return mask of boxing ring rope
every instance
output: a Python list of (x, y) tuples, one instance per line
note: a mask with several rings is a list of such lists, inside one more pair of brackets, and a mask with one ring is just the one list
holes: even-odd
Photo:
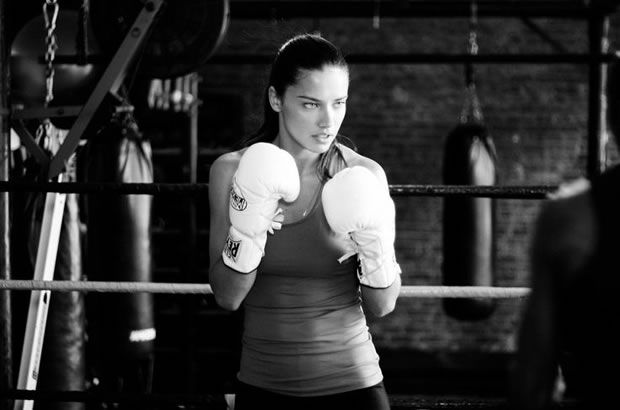
[[(0, 393), (0, 397), (6, 396), (12, 398), (38, 400), (44, 402), (64, 401), (69, 402), (101, 402), (147, 404), (154, 405), (157, 409), (168, 405), (196, 405), (203, 406), (216, 405), (217, 401), (212, 394), (197, 395), (177, 394), (157, 394), (101, 393), (78, 391), (44, 391), (13, 390)], [(472, 398), (452, 397), (440, 398), (421, 396), (392, 395), (391, 405), (394, 410), (401, 408), (425, 410), (436, 409), (486, 409), (503, 410), (508, 409), (506, 399), (478, 398)], [(577, 409), (577, 403), (570, 399), (565, 399), (554, 407), (558, 409)]]
[[(15, 192), (31, 191), (65, 193), (100, 194), (109, 193), (147, 195), (190, 195), (208, 193), (208, 183), (89, 183), (67, 182), (14, 182), (0, 181), (0, 192), (10, 191)], [(0, 289), (11, 290), (32, 290), (132, 293), (136, 292), (182, 294), (213, 294), (209, 284), (138, 282), (72, 281), (22, 280), (0, 280)], [(394, 196), (447, 196), (486, 197), (520, 199), (544, 199), (558, 187), (549, 185), (535, 186), (490, 186), (440, 185), (406, 185), (390, 185), (390, 193)], [(529, 288), (519, 287), (462, 286), (402, 286), (400, 294), (406, 297), (429, 298), (521, 298), (528, 295)]]
[[(108, 193), (146, 195), (171, 195), (180, 196), (185, 195), (208, 194), (208, 183), (99, 183), (59, 182), (14, 182), (0, 181), (0, 192), (47, 192), (93, 194)], [(446, 196), (485, 197), (511, 199), (545, 199), (559, 187), (553, 185), (503, 186), (454, 185), (391, 184), (390, 189), (391, 196), (426, 196), (439, 197)]]
[[(129, 403), (154, 405), (153, 409), (164, 408), (169, 405), (200, 406), (213, 406), (217, 409), (218, 400), (213, 396), (224, 392), (216, 392), (197, 395), (187, 394), (161, 394), (103, 393), (80, 391), (41, 391), (19, 390), (0, 391), (0, 397), (8, 397), (26, 400), (37, 400), (43, 402), (86, 402)], [(439, 398), (435, 397), (402, 395), (392, 395), (391, 404), (393, 410), (405, 408), (423, 410), (456, 409), (460, 410), (471, 409), (482, 409), (505, 410), (509, 408), (506, 399), (450, 397)], [(578, 403), (571, 399), (566, 399), (555, 405), (554, 409), (578, 409)]]
[[(203, 294), (208, 295), (213, 293), (210, 285), (206, 284), (192, 283), (135, 282), (89, 281), (77, 281), (55, 280), (51, 281), (41, 280), (0, 280), (0, 290), (25, 290), (38, 291), (42, 290), (61, 291), (103, 292), (118, 293), (134, 293), (138, 292), (176, 294)], [(402, 286), (400, 295), (405, 297), (428, 298), (521, 298), (529, 294), (530, 289), (525, 287), (462, 286)]]
[[(188, 196), (208, 194), (208, 183), (91, 183), (69, 182), (16, 182), (0, 181), (0, 192), (28, 192), (94, 194), (160, 195)], [(75, 291), (86, 292), (133, 293), (142, 292), (151, 293), (213, 295), (210, 284), (191, 283), (131, 282), (77, 281), (55, 280), (0, 280), (0, 290), (52, 291), (67, 292)], [(413, 196), (440, 197), (444, 196), (485, 197), (513, 199), (546, 199), (558, 186), (500, 186), (428, 185), (390, 185), (390, 195), (395, 196)], [(468, 286), (402, 286), (400, 292), (402, 297), (426, 298), (525, 298), (531, 289), (522, 287)], [(84, 402), (93, 401), (134, 402), (160, 404), (166, 401), (166, 396), (141, 395), (112, 395), (78, 391), (52, 392), (24, 389), (16, 389), (9, 391), (0, 392), (0, 397), (10, 397), (18, 400), (75, 401)], [(470, 400), (456, 399), (452, 401), (432, 399), (424, 401), (409, 397), (394, 405), (396, 409), (401, 405), (410, 408), (429, 409), (452, 408), (503, 408), (505, 401), (496, 402), (482, 401), (473, 404)], [(208, 394), (194, 397), (178, 396), (167, 398), (176, 403), (185, 402), (202, 405), (213, 404), (214, 398)]]

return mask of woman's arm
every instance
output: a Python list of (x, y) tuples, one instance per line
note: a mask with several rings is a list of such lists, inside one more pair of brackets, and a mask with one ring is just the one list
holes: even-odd
[[(386, 288), (373, 288), (366, 286), (361, 286), (361, 290), (362, 298), (365, 308), (374, 315), (378, 317), (382, 317), (392, 312), (395, 308), (397, 299), (399, 296), (401, 288), (401, 280), (400, 273), (398, 273), (395, 280), (392, 285)], [(384, 194), (390, 196), (388, 182), (386, 174), (383, 168), (377, 162), (362, 156), (360, 156), (353, 161), (353, 164), (364, 166), (373, 172), (385, 190)]]
[(209, 247), (210, 266), (209, 271), (209, 281), (215, 296), (216, 302), (223, 308), (229, 310), (237, 310), (253, 285), (256, 274), (256, 270), (245, 275), (230, 268), (223, 263), (222, 254), (231, 224), (229, 216), (229, 200), (232, 183), (232, 178), (239, 162), (239, 154), (235, 152), (220, 156), (211, 166), (209, 177), (209, 194), (210, 216)]
[(365, 286), (361, 286), (362, 299), (365, 308), (375, 316), (382, 317), (392, 312), (395, 308), (397, 299), (399, 296), (401, 288), (401, 279), (400, 275), (396, 275), (396, 278), (394, 282), (390, 287), (383, 289), (376, 289)]

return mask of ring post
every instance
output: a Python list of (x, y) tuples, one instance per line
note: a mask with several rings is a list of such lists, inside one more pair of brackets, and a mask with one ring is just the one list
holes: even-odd
[[(31, 291), (30, 301), (21, 358), (17, 385), (18, 389), (36, 390), (36, 388), (40, 361), (51, 292), (50, 290)], [(47, 193), (43, 218), (40, 234), (35, 266), (34, 279), (48, 281), (53, 280), (55, 266), (66, 197), (66, 193)], [(31, 410), (34, 404), (32, 400), (16, 400), (14, 404), (14, 410)]]

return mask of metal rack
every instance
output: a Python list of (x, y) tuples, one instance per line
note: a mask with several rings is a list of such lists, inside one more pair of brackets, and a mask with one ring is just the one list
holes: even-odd
[[(586, 64), (589, 68), (588, 82), (589, 86), (588, 106), (587, 145), (588, 149), (586, 171), (589, 177), (598, 175), (605, 167), (606, 159), (603, 135), (605, 124), (602, 102), (605, 80), (604, 65), (618, 57), (608, 51), (609, 15), (615, 12), (620, 2), (616, 0), (372, 0), (350, 1), (232, 1), (230, 5), (231, 19), (246, 20), (281, 20), (303, 18), (384, 18), (405, 19), (428, 18), (465, 18), (471, 15), (471, 4), (476, 2), (478, 18), (521, 18), (530, 28), (534, 27), (540, 36), (545, 34), (528, 19), (535, 18), (551, 18), (587, 21), (588, 53), (522, 54), (452, 54), (438, 53), (366, 54), (348, 55), (348, 61), (353, 64), (450, 64), (468, 62), (480, 64), (521, 63), (559, 64), (566, 63)], [(207, 63), (212, 64), (268, 64), (272, 57), (263, 55), (232, 55), (218, 54)]]
[[(378, 14), (382, 17), (407, 18), (426, 18), (465, 17), (469, 16), (471, 0), (372, 0), (350, 1), (239, 1), (232, 0), (231, 5), (231, 16), (235, 19), (274, 19), (297, 18), (341, 18), (345, 17), (368, 18)], [(595, 0), (591, 1), (579, 0), (476, 0), (479, 17), (540, 17), (584, 19), (593, 16), (610, 14), (616, 9), (617, 0)]]

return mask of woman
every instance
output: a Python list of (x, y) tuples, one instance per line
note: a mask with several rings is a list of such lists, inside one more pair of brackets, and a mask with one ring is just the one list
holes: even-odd
[[(377, 410), (390, 409), (378, 357), (368, 330), (364, 311), (383, 317), (393, 310), (400, 290), (400, 270), (394, 256), (394, 210), (385, 173), (379, 164), (344, 145), (338, 132), (345, 116), (349, 81), (348, 66), (340, 51), (320, 35), (304, 34), (292, 38), (281, 47), (274, 60), (265, 99), (265, 120), (259, 131), (245, 142), (246, 148), (222, 155), (212, 164), (210, 172), (210, 281), (217, 303), (229, 311), (244, 307), (244, 331), (236, 409), (262, 408), (315, 409), (321, 406)], [(242, 213), (253, 207), (250, 219)]]

